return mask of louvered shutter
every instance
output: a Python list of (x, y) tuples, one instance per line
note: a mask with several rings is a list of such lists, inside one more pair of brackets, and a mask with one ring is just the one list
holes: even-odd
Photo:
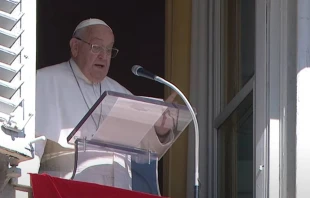
[[(29, 142), (34, 139), (34, 119), (33, 115), (35, 112), (35, 82), (36, 60), (36, 0), (0, 0), (0, 128), (0, 163), (6, 162), (10, 159), (10, 161), (16, 164), (21, 172), (21, 178), (26, 176), (30, 169), (26, 166), (24, 168), (21, 162), (28, 161), (34, 157), (30, 147)], [(29, 185), (29, 180), (18, 181), (17, 184)], [(1, 174), (6, 171), (2, 169), (3, 172), (0, 171), (0, 184), (2, 184)], [(5, 167), (2, 163), (0, 168)]]

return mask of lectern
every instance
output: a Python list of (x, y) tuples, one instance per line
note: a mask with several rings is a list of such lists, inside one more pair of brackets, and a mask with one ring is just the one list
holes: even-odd
[[(100, 159), (106, 159), (107, 168), (104, 170), (111, 173), (104, 176), (111, 177), (111, 180), (107, 179), (107, 181), (112, 181), (108, 185), (119, 188), (123, 188), (155, 195), (159, 195), (157, 169), (158, 161), (173, 144), (187, 126), (193, 120), (188, 108), (184, 105), (169, 103), (158, 99), (129, 95), (106, 90), (73, 130), (67, 138), (68, 143), (75, 145), (75, 158), (74, 169), (72, 177), (73, 180), (79, 177), (77, 170), (81, 169), (79, 160), (88, 157), (89, 153), (95, 153), (101, 157)], [(108, 165), (109, 161), (114, 164), (113, 168)]]

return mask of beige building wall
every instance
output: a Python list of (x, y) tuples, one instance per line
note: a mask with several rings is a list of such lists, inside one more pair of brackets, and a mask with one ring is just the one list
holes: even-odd
[[(184, 94), (189, 99), (190, 75), (190, 60), (191, 38), (191, 8), (192, 0), (167, 0), (166, 5), (166, 79), (176, 85)], [(187, 129), (174, 144), (164, 157), (164, 195), (173, 198), (186, 198), (187, 170), (187, 156), (188, 134)], [(167, 87), (165, 95), (168, 96), (171, 90)], [(182, 103), (181, 99), (179, 98), (178, 102)]]

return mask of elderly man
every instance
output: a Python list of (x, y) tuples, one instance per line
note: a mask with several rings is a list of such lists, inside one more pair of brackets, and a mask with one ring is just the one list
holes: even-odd
[[(36, 104), (36, 136), (45, 136), (49, 140), (43, 144), (37, 144), (36, 155), (41, 160), (40, 173), (46, 173), (57, 177), (69, 179), (72, 174), (74, 163), (74, 150), (73, 146), (68, 144), (66, 138), (104, 91), (113, 91), (128, 94), (132, 93), (112, 79), (107, 76), (109, 70), (111, 59), (117, 55), (118, 51), (114, 46), (114, 34), (110, 27), (103, 21), (96, 19), (88, 19), (80, 23), (76, 28), (70, 41), (71, 55), (71, 59), (66, 62), (44, 68), (37, 71)], [(76, 180), (114, 186), (126, 189), (131, 189), (131, 174), (127, 167), (130, 167), (130, 162), (126, 156), (120, 156), (113, 153), (86, 153), (80, 156), (75, 179)], [(160, 152), (170, 146), (171, 141), (161, 141), (155, 132), (148, 137), (150, 141), (154, 142), (159, 152), (160, 157), (164, 154)], [(98, 129), (100, 123), (100, 119), (92, 119), (94, 126)], [(174, 95), (168, 100), (171, 100), (176, 96)]]

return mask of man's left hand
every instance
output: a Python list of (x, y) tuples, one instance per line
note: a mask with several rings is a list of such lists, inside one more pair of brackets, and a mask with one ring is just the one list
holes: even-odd
[[(164, 112), (160, 119), (155, 123), (155, 130), (160, 139), (165, 139), (166, 136), (170, 130), (174, 128), (174, 119), (168, 114), (170, 113), (169, 110), (165, 112)], [(174, 101), (178, 93), (174, 92), (173, 93), (169, 95), (169, 97), (164, 101), (170, 103)]]

